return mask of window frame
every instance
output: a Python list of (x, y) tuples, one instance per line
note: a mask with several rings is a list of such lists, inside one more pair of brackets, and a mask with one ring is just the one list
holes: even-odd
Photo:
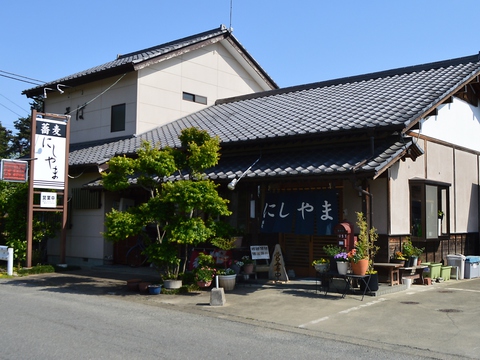
[[(450, 190), (451, 184), (436, 181), (421, 179), (410, 179), (409, 184), (410, 225), (410, 230), (412, 241), (431, 241), (447, 239), (450, 237), (450, 218), (449, 214), (450, 196)], [(443, 214), (440, 222), (440, 210)], [(441, 232), (439, 236), (439, 223), (441, 227)]]
[(182, 98), (183, 100), (197, 103), (204, 105), (207, 105), (207, 97), (205, 96), (197, 95), (192, 93), (184, 92), (182, 94)]
[[(126, 123), (126, 105), (127, 104), (123, 103), (122, 104), (112, 105), (111, 108), (111, 125), (110, 132), (116, 132), (125, 131)], [(122, 114), (118, 111), (122, 109), (123, 109)]]

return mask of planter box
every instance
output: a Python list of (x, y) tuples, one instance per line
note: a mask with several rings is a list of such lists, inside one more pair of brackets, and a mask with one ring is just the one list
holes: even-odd
[(442, 266), (441, 269), (441, 278), (445, 281), (446, 281), (450, 280), (451, 276), (451, 272), (452, 266)]
[(442, 264), (440, 263), (431, 263), (427, 266), (429, 267), (429, 271), (428, 272), (424, 272), (424, 277), (427, 277), (432, 279), (436, 279), (441, 276), (441, 270)]

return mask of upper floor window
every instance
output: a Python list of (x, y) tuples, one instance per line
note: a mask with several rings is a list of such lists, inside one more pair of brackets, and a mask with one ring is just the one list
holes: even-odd
[(207, 103), (207, 98), (203, 96), (193, 94), (189, 93), (183, 92), (183, 100), (194, 102), (206, 105)]
[(422, 240), (437, 239), (443, 237), (448, 237), (450, 228), (449, 223), (449, 216), (448, 212), (449, 206), (449, 190), (450, 184), (442, 183), (418, 179), (420, 180), (410, 180), (410, 206), (411, 230), (412, 240)]
[(111, 132), (125, 131), (125, 128), (126, 117), (125, 112), (125, 104), (118, 104), (120, 105), (115, 105), (111, 107)]

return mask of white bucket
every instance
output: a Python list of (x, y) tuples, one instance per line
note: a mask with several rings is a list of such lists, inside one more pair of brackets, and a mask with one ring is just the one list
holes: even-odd
[(410, 288), (412, 283), (412, 279), (406, 278), (402, 278), (403, 282), (407, 287), (408, 290)]

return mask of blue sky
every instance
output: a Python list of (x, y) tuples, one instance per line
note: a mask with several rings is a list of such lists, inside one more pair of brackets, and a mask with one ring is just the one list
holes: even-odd
[[(479, 0), (404, 0), (400, 1), (376, 0), (352, 0), (334, 1), (312, 0), (233, 0), (232, 26), (234, 35), (275, 81), (280, 87), (285, 87), (477, 54), (480, 50), (478, 31)], [(222, 24), (230, 27), (230, 0), (139, 0), (135, 1), (113, 0), (84, 0), (80, 1), (46, 0), (41, 2), (29, 0), (3, 1), (0, 16), (0, 75), (14, 74), (43, 81), (50, 81), (113, 60), (117, 54), (135, 51), (215, 28)], [(20, 116), (27, 116), (30, 112), (28, 99), (20, 93), (34, 85), (0, 76), (0, 123), (13, 131), (13, 122)]]

